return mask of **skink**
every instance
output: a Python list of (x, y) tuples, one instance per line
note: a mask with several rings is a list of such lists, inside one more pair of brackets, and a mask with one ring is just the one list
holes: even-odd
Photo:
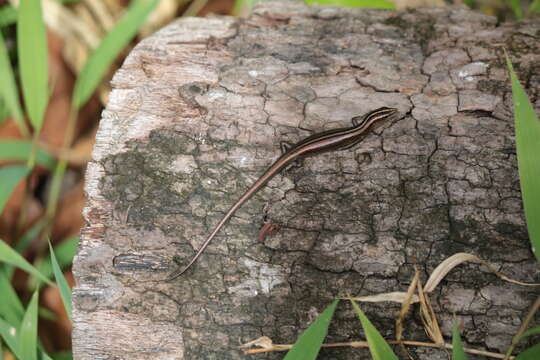
[(254, 182), (251, 186), (230, 208), (206, 239), (203, 244), (192, 259), (186, 266), (175, 271), (167, 278), (167, 281), (173, 280), (189, 269), (197, 260), (205, 250), (211, 241), (224, 225), (240, 207), (278, 173), (292, 162), (300, 158), (324, 152), (340, 149), (347, 149), (354, 146), (363, 139), (363, 137), (373, 124), (388, 118), (397, 113), (397, 109), (385, 107), (382, 107), (363, 116), (357, 116), (352, 119), (353, 126), (348, 128), (342, 128), (325, 131), (308, 137), (287, 149), (266, 171), (259, 179)]

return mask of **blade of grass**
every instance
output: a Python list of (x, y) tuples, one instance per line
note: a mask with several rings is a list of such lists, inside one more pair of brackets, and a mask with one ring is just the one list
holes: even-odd
[(6, 321), (0, 317), (0, 335), (4, 341), (8, 346), (13, 354), (19, 359), (23, 359), (19, 351), (18, 336), (18, 332), (17, 328), (13, 326)]
[(56, 282), (59, 288), (61, 297), (67, 314), (69, 319), (72, 320), (71, 294), (71, 291), (69, 286), (56, 259), (54, 251), (49, 240), (49, 247), (53, 271), (55, 276)]
[(73, 358), (72, 353), (68, 351), (61, 351), (63, 352), (59, 352), (52, 355), (52, 359), (55, 360), (72, 360)]
[(312, 360), (316, 359), (328, 330), (329, 325), (339, 300), (335, 299), (300, 336), (293, 346), (287, 353), (284, 360)]
[(24, 120), (19, 99), (18, 91), (11, 65), (7, 49), (1, 31), (0, 34), (0, 80), (0, 97), (3, 101), (8, 113), (12, 115), (14, 120), (23, 134), (24, 136), (29, 136), (29, 131)]
[(465, 353), (460, 335), (459, 325), (455, 318), (454, 321), (452, 333), (452, 360), (467, 360), (467, 357)]
[(234, 3), (233, 9), (231, 15), (235, 16), (236, 17), (240, 16), (244, 13), (249, 11), (253, 6), (253, 0), (235, 0)]
[(8, 110), (4, 104), (2, 97), (0, 97), (0, 125), (5, 122), (5, 119), (6, 121), (9, 115), (10, 115)]
[(6, 273), (6, 269), (0, 269), (0, 292), (1, 296), (0, 307), (0, 316), (10, 323), (18, 327), (21, 321), (24, 314), (24, 309), (22, 304), (18, 296), (13, 288)]
[[(32, 240), (36, 239), (36, 238), (43, 229), (46, 224), (45, 218), (40, 219), (40, 220), (30, 227), (30, 229), (25, 232), (18, 241), (13, 248), (19, 253), (22, 254), (30, 244)], [(9, 279), (12, 276), (14, 271), (14, 267), (12, 266), (5, 265), (4, 268)], [(36, 267), (44, 276), (50, 277), (43, 273), (40, 269)], [(35, 281), (36, 286), (33, 286), (33, 288), (36, 288), (39, 280)]]
[(0, 184), (3, 184), (0, 188), (0, 214), (2, 213), (7, 202), (16, 186), (20, 183), (19, 182), (29, 174), (30, 170), (27, 166), (23, 165), (12, 165), (8, 166), (0, 167)]
[(521, 20), (523, 18), (523, 14), (520, 2), (519, 0), (510, 0), (510, 7), (512, 8), (514, 15), (515, 16), (517, 20)]
[[(57, 245), (53, 248), (59, 265), (61, 269), (71, 266), (74, 255), (75, 256), (78, 245), (79, 240), (78, 236), (73, 236)], [(46, 259), (38, 265), (34, 266), (45, 276), (49, 278), (49, 277), (53, 275), (53, 272), (50, 254)]]
[(537, 344), (527, 349), (518, 355), (517, 354), (516, 360), (536, 360), (540, 359), (540, 344)]
[(398, 360), (398, 358), (393, 351), (388, 343), (384, 339), (370, 321), (365, 315), (356, 302), (352, 299), (350, 299), (354, 309), (358, 316), (365, 334), (366, 338), (368, 342), (371, 355), (374, 360)]
[(154, 8), (157, 4), (159, 0), (137, 0), (133, 1), (126, 13), (119, 21), (113, 29), (107, 34), (98, 47), (89, 58), (77, 79), (72, 100), (72, 108), (79, 109), (87, 101), (96, 89), (105, 73), (120, 52), (129, 43), (145, 20), (148, 15)]
[(53, 360), (53, 358), (48, 355), (45, 351), (40, 348), (39, 350), (40, 360)]
[(9, 25), (14, 24), (17, 20), (17, 12), (15, 8), (10, 4), (5, 4), (0, 7), (0, 28)]
[(540, 11), (540, 0), (534, 0), (530, 5), (528, 11), (531, 13), (539, 13)]
[(182, 13), (182, 17), (196, 16), (206, 5), (208, 2), (208, 0), (193, 0), (185, 11)]
[(37, 336), (37, 323), (38, 301), (39, 292), (35, 291), (28, 306), (21, 325), (18, 342), (19, 344), (20, 358), (26, 360), (37, 360), (37, 347), (38, 343)]
[(18, 11), (17, 34), (18, 55), (20, 72), (22, 87), (26, 108), (30, 121), (34, 128), (35, 134), (39, 133), (43, 122), (43, 118), (48, 99), (48, 61), (46, 31), (42, 15), (41, 0), (25, 0), (20, 2)]
[(23, 253), (28, 247), (33, 240), (37, 238), (37, 237), (43, 229), (46, 224), (45, 219), (40, 219), (25, 232), (20, 238), (15, 245), (14, 248), (18, 253)]
[(529, 237), (536, 257), (538, 262), (540, 262), (540, 181), (540, 163), (538, 160), (538, 154), (540, 154), (540, 122), (527, 96), (518, 79), (507, 53), (505, 53), (507, 64), (511, 79), (515, 121), (516, 143), (518, 166), (522, 196)]
[(329, 5), (333, 6), (352, 7), (368, 8), (391, 9), (395, 9), (395, 5), (391, 1), (385, 0), (304, 0), (308, 4)]
[(37, 277), (49, 285), (54, 285), (49, 279), (44, 276), (19, 254), (7, 244), (4, 241), (0, 239), (0, 261), (10, 264), (19, 268), (27, 272), (32, 275)]
[(57, 317), (56, 313), (43, 307), (38, 307), (38, 316), (41, 318), (48, 320), (52, 322), (58, 321), (58, 317)]
[[(30, 156), (32, 149), (32, 143), (27, 140), (0, 140), (0, 161), (26, 161)], [(42, 149), (38, 149), (36, 153), (36, 163), (45, 168), (50, 169), (54, 168), (55, 162), (54, 157), (49, 153)]]
[(520, 341), (524, 338), (530, 336), (540, 334), (540, 327), (537, 327), (530, 329), (526, 331), (520, 336), (518, 341)]
[(511, 343), (507, 350), (505, 355), (505, 359), (510, 358), (511, 354), (512, 354), (514, 349), (518, 344), (521, 339), (523, 334), (527, 332), (526, 330), (533, 321), (540, 308), (540, 295), (532, 305), (529, 309), (528, 313), (522, 321), (520, 326), (513, 338)]

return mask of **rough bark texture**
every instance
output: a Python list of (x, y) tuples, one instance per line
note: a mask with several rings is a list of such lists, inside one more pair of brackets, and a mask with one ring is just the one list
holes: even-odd
[[(417, 265), (425, 278), (444, 259), (457, 252), (470, 252), (488, 261), (512, 278), (527, 282), (538, 280), (537, 268), (529, 246), (521, 202), (515, 151), (510, 87), (501, 49), (506, 46), (533, 101), (538, 102), (540, 63), (539, 22), (497, 25), (495, 19), (466, 10), (431, 9), (394, 11), (308, 7), (295, 1), (259, 4), (247, 20), (226, 17), (181, 19), (137, 45), (113, 80), (113, 91), (103, 117), (87, 179), (88, 205), (80, 249), (73, 267), (78, 284), (74, 292), (74, 354), (77, 359), (244, 359), (237, 345), (267, 335), (277, 343), (291, 343), (337, 295), (364, 295), (406, 290)], [(463, 339), (472, 347), (504, 351), (537, 293), (533, 289), (505, 283), (477, 264), (454, 269), (431, 297), (445, 335), (450, 335), (452, 312), (463, 322)], [(187, 262), (225, 211), (278, 156), (280, 140), (293, 142), (320, 130), (350, 125), (350, 118), (381, 106), (397, 107), (404, 116), (369, 134), (356, 148), (313, 157), (279, 175), (236, 214), (189, 273), (169, 283), (160, 281), (178, 266), (172, 259), (177, 254), (181, 264)], [(349, 304), (343, 303), (336, 313), (327, 342), (359, 340), (361, 329)], [(392, 338), (397, 303), (364, 304), (363, 309), (385, 337)], [(361, 349), (334, 349), (322, 352), (318, 359), (368, 359), (370, 353)], [(427, 341), (416, 310), (408, 318), (404, 338)], [(420, 359), (447, 359), (446, 352), (434, 349), (410, 349)], [(278, 231), (260, 237), (264, 222), (280, 226)], [(254, 357), (279, 360), (283, 353)]]

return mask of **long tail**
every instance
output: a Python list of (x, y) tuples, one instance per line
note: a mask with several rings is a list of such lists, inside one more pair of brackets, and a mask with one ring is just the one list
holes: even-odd
[(198, 259), (205, 250), (215, 236), (223, 226), (242, 205), (261, 188), (283, 168), (287, 165), (288, 162), (279, 162), (277, 161), (254, 183), (250, 187), (236, 202), (227, 212), (225, 215), (215, 227), (211, 234), (207, 238), (196, 254), (186, 266), (175, 271), (164, 281), (170, 281), (180, 276), (188, 270)]

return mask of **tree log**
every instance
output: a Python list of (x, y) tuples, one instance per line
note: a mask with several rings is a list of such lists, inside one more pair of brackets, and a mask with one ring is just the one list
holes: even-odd
[[(531, 99), (539, 106), (540, 22), (532, 21), (497, 25), (496, 19), (463, 9), (419, 9), (403, 11), (310, 7), (296, 1), (260, 2), (248, 18), (217, 17), (180, 19), (138, 44), (113, 78), (109, 103), (102, 117), (92, 161), (88, 164), (86, 222), (75, 264), (73, 352), (75, 359), (244, 359), (239, 345), (265, 335), (280, 344), (292, 343), (334, 298), (406, 291), (418, 267), (423, 282), (444, 259), (462, 251), (479, 256), (510, 278), (524, 282), (539, 281), (538, 268), (530, 248), (522, 206), (516, 158), (510, 84), (502, 52), (505, 46)], [(462, 324), (462, 337), (467, 346), (503, 353), (538, 293), (537, 289), (504, 282), (480, 264), (466, 263), (452, 270), (429, 296), (444, 335), (450, 340), (453, 313)], [(280, 154), (280, 141), (296, 142), (313, 133), (350, 125), (351, 118), (382, 106), (396, 107), (402, 116), (371, 132), (353, 149), (320, 154), (282, 172), (236, 213), (189, 272), (170, 282), (163, 281), (174, 269), (187, 263), (225, 212)], [(361, 326), (349, 303), (343, 300), (334, 316), (326, 343), (362, 340)], [(363, 303), (361, 307), (386, 339), (393, 339), (397, 302)], [(405, 319), (404, 340), (427, 341), (417, 307)], [(318, 359), (369, 359), (367, 349), (323, 349)], [(410, 348), (417, 359), (446, 359), (445, 350)], [(283, 352), (252, 358), (281, 359)]]

